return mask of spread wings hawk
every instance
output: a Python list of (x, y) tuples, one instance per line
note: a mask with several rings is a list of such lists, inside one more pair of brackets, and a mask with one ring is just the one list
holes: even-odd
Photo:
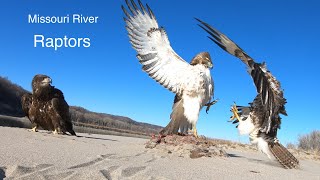
[(277, 138), (277, 132), (280, 127), (281, 121), (280, 114), (287, 115), (285, 108), (286, 100), (283, 95), (283, 92), (280, 86), (280, 84), (267, 68), (265, 63), (257, 63), (235, 43), (225, 35), (220, 32), (216, 29), (208, 24), (198, 19), (197, 20), (201, 23), (200, 27), (204, 29), (210, 35), (209, 38), (225, 51), (238, 58), (248, 67), (248, 71), (254, 82), (258, 94), (253, 101), (247, 106), (238, 106), (234, 105), (231, 110), (233, 114), (230, 120), (234, 120), (233, 123), (240, 123), (236, 126), (241, 134), (249, 134), (250, 140), (253, 144), (257, 144), (259, 149), (270, 158), (272, 158), (272, 154), (285, 168), (295, 168), (299, 166), (299, 161), (283, 146), (282, 146)]
[(210, 74), (210, 69), (213, 67), (210, 55), (206, 52), (202, 52), (196, 55), (192, 60), (190, 64), (184, 60), (173, 50), (171, 46), (164, 28), (159, 27), (158, 23), (154, 14), (147, 4), (145, 9), (140, 0), (138, 1), (140, 8), (137, 5), (133, 0), (130, 3), (126, 0), (128, 11), (122, 5), (122, 8), (126, 16), (125, 18), (126, 26), (132, 47), (137, 51), (137, 57), (142, 65), (142, 69), (152, 78), (164, 87), (176, 94), (170, 117), (172, 121), (159, 133), (164, 135), (173, 134), (177, 134), (178, 132), (185, 133), (192, 129), (193, 134), (197, 136), (196, 124), (198, 120), (199, 113), (203, 106), (207, 105), (209, 107), (216, 102), (214, 101), (210, 103), (213, 93), (214, 84)]

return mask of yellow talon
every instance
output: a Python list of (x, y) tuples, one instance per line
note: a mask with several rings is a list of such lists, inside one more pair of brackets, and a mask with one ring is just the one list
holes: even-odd
[(194, 137), (198, 138), (198, 136), (196, 126), (193, 126), (191, 131), (190, 129), (188, 132), (193, 134), (194, 136)]
[(239, 114), (237, 107), (235, 103), (234, 104), (231, 109), (231, 111), (233, 114), (231, 118), (230, 117), (230, 121), (235, 120), (233, 119), (238, 119), (236, 120), (240, 121), (240, 118), (238, 112)]
[(193, 128), (193, 134), (197, 139), (198, 137), (197, 130), (195, 126)]

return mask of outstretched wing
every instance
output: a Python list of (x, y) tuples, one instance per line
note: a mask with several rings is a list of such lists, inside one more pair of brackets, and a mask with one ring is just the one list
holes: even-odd
[(190, 65), (174, 52), (171, 46), (166, 33), (162, 27), (159, 27), (155, 16), (147, 4), (147, 9), (143, 6), (140, 0), (138, 1), (140, 8), (135, 4), (136, 3), (132, 0), (130, 4), (127, 0), (126, 1), (130, 14), (122, 5), (122, 8), (126, 16), (125, 20), (127, 29), (131, 44), (137, 52), (137, 57), (142, 65), (143, 70), (148, 73), (148, 75), (158, 82), (163, 86), (173, 92), (180, 95), (184, 82), (193, 77), (192, 70), (191, 72), (192, 66)]
[(248, 71), (251, 76), (252, 77), (258, 93), (259, 93), (254, 102), (258, 101), (258, 97), (262, 104), (262, 108), (259, 112), (263, 114), (263, 122), (261, 122), (262, 128), (266, 128), (266, 133), (269, 133), (270, 129), (276, 130), (280, 126), (280, 122), (279, 113), (286, 115), (285, 106), (286, 100), (283, 96), (283, 92), (280, 86), (280, 84), (272, 74), (267, 69), (265, 63), (257, 63), (235, 43), (225, 35), (220, 32), (208, 24), (198, 19), (197, 20), (201, 23), (200, 27), (210, 34), (209, 38), (213, 41), (220, 47), (227, 52), (238, 58), (247, 65), (249, 69)]

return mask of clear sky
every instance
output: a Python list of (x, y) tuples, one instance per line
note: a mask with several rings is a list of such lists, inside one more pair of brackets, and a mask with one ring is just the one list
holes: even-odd
[[(53, 80), (53, 84), (64, 92), (67, 102), (71, 105), (81, 106), (93, 111), (127, 116), (135, 120), (165, 126), (168, 122), (174, 95), (159, 85), (141, 70), (141, 66), (135, 56), (136, 52), (131, 48), (123, 19), (124, 15), (120, 7), (125, 1), (119, 0), (107, 1), (93, 0), (45, 1), (13, 0), (0, 2), (0, 32), (1, 36), (0, 51), (0, 75), (8, 78), (26, 89), (31, 90), (31, 81), (34, 75), (40, 73), (49, 75)], [(233, 0), (217, 1), (208, 0), (186, 1), (160, 0), (162, 1), (146, 0), (142, 3), (148, 3), (156, 15), (159, 25), (164, 27), (168, 34), (172, 47), (178, 54), (189, 62), (193, 56), (201, 51), (209, 51), (213, 60), (214, 67), (211, 72), (215, 82), (215, 97), (221, 100), (212, 107), (208, 115), (202, 110), (198, 123), (198, 133), (208, 136), (246, 142), (248, 137), (240, 138), (236, 129), (232, 124), (227, 122), (231, 114), (229, 110), (231, 104), (235, 101), (240, 105), (245, 105), (253, 100), (256, 95), (255, 89), (251, 77), (247, 74), (245, 66), (237, 59), (226, 53), (207, 38), (207, 33), (197, 26), (197, 22), (194, 17), (200, 18), (220, 30), (233, 40), (258, 62), (266, 61), (268, 68), (281, 83), (287, 102), (287, 107), (288, 116), (283, 118), (282, 128), (279, 132), (279, 137), (284, 143), (295, 142), (300, 134), (304, 134), (316, 129), (320, 130), (319, 105), (319, 61), (320, 2), (316, 0), (304, 1), (300, 0), (284, 1), (273, 0), (263, 1), (248, 0), (242, 1)], [(34, 47), (33, 37), (37, 34), (43, 34), (46, 38), (71, 37), (79, 38), (89, 37), (91, 45), (89, 48), (61, 48), (56, 51), (52, 48)], [(28, 24), (28, 14), (38, 14), (42, 16), (63, 16), (75, 14), (81, 14), (85, 16), (99, 16), (97, 24)]]

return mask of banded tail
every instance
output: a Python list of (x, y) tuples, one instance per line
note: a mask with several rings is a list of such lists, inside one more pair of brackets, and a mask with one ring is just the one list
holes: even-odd
[(274, 143), (268, 143), (268, 146), (270, 150), (273, 155), (282, 166), (287, 169), (298, 168), (299, 166), (299, 162), (284, 146), (278, 142)]

